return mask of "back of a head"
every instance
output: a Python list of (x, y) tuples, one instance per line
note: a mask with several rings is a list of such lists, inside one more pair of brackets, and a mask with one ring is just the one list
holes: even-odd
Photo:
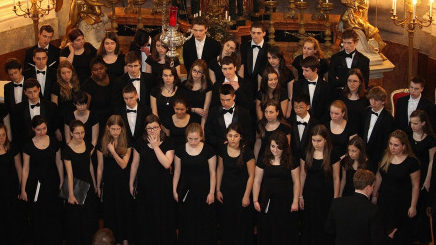
[(374, 173), (369, 170), (363, 169), (358, 169), (354, 175), (353, 178), (353, 183), (356, 190), (361, 190), (365, 189), (366, 186), (372, 186), (375, 181), (375, 177)]
[(95, 234), (93, 240), (92, 245), (115, 245), (115, 239), (112, 231), (111, 230), (107, 228), (105, 228), (98, 230)]

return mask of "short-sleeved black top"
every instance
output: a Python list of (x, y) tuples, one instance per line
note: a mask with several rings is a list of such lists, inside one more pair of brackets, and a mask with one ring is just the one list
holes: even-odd
[[(95, 113), (92, 111), (90, 111), (87, 121), (84, 123), (85, 133), (85, 141), (90, 142), (92, 142), (92, 127), (99, 123), (97, 120)], [(69, 125), (70, 122), (74, 120), (76, 120), (74, 113), (74, 111), (69, 111), (65, 113), (64, 124)]]
[[(96, 56), (97, 51), (90, 43), (86, 42), (85, 41), (84, 48), (84, 52), (80, 55), (74, 55), (73, 61), (72, 64), (74, 67), (76, 71), (81, 84), (82, 84), (91, 76), (90, 63), (91, 59)], [(60, 55), (62, 57), (67, 57), (71, 54), (70, 53), (69, 47), (65, 47), (65, 48), (61, 50)]]
[(173, 103), (176, 97), (180, 95), (180, 87), (177, 87), (177, 89), (173, 96), (169, 97), (166, 97), (161, 94), (161, 87), (159, 86), (155, 86), (151, 91), (151, 96), (152, 96), (156, 98), (156, 102), (158, 113), (158, 115), (163, 125), (167, 128), (168, 128), (170, 124), (171, 116), (174, 114)]
[(34, 144), (32, 139), (28, 140), (23, 149), (23, 153), (25, 153), (30, 156), (29, 180), (35, 179), (43, 183), (46, 181), (52, 182), (58, 180), (58, 173), (56, 163), (56, 153), (59, 149), (59, 145), (56, 139), (50, 137), (49, 144), (48, 148), (42, 149), (38, 149)]
[(123, 53), (119, 53), (115, 62), (111, 64), (109, 64), (105, 62), (105, 64), (107, 68), (107, 73), (111, 81), (113, 81), (119, 77), (124, 74), (125, 60), (125, 56)]
[(92, 144), (85, 141), (86, 147), (85, 151), (82, 153), (78, 153), (74, 152), (67, 144), (64, 148), (62, 154), (63, 159), (71, 161), (72, 168), (74, 177), (80, 179), (89, 183), (92, 184), (92, 178), (90, 172), (90, 154), (93, 148)]
[[(223, 188), (238, 188), (242, 185), (246, 184), (248, 177), (247, 166), (247, 162), (255, 158), (252, 150), (246, 147), (241, 151), (242, 156), (233, 157), (229, 156), (226, 143), (219, 148), (218, 155), (223, 159), (224, 173), (223, 171), (222, 184)], [(242, 157), (242, 159), (238, 158)]]

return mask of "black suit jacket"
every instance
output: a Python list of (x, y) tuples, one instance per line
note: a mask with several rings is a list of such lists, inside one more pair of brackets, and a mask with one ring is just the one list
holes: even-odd
[(302, 138), (300, 140), (297, 122), (295, 113), (294, 115), (293, 113), (289, 119), (291, 127), (291, 146), (293, 151), (294, 157), (294, 159), (298, 160), (301, 159), (305, 160), (306, 153), (306, 149), (309, 142), (309, 138), (310, 132), (313, 127), (318, 124), (318, 122), (316, 118), (315, 118), (311, 115), (308, 123), (303, 132)]
[(388, 142), (389, 134), (396, 129), (395, 123), (393, 118), (389, 112), (385, 108), (381, 111), (376, 122), (375, 122), (373, 130), (368, 141), (368, 132), (370, 124), (371, 116), (371, 109), (369, 106), (363, 113), (362, 119), (363, 121), (363, 128), (361, 129), (359, 134), (366, 143), (366, 150), (368, 157), (368, 168), (375, 173), (382, 158)]
[(115, 114), (120, 115), (123, 119), (125, 123), (127, 136), (129, 145), (133, 145), (138, 139), (142, 137), (145, 131), (145, 119), (150, 113), (151, 115), (151, 110), (147, 107), (141, 104), (138, 104), (136, 115), (135, 131), (133, 133), (131, 130), (128, 121), (127, 116), (127, 112), (126, 110), (127, 108), (125, 104), (122, 104), (124, 105), (120, 107), (115, 110)]
[[(235, 92), (236, 97), (235, 102), (236, 104), (241, 106), (248, 110), (252, 110), (254, 107), (253, 108), (254, 102), (253, 104), (254, 99), (253, 96), (250, 82), (238, 76), (238, 82), (240, 87)], [(212, 88), (212, 92), (211, 107), (218, 106), (222, 105), (221, 104), (219, 94), (219, 90), (222, 85), (223, 81), (217, 82), (219, 81), (215, 82)]]
[[(349, 70), (350, 70), (347, 66), (345, 58), (346, 53), (344, 49), (331, 57), (331, 59), (328, 74), (328, 79), (329, 83), (336, 87), (344, 87), (346, 83), (348, 76)], [(360, 52), (356, 50), (352, 61), (351, 68), (359, 68), (361, 71), (364, 78), (366, 87), (368, 87), (369, 77), (369, 59)]]
[[(16, 104), (15, 101), (14, 88), (13, 83), (12, 81), (4, 85), (4, 102), (9, 113), (12, 113)], [(24, 93), (24, 89), (23, 88), (22, 98), (22, 102), (27, 101), (27, 98)]]
[(333, 200), (326, 222), (326, 232), (336, 236), (335, 243), (337, 245), (382, 245), (386, 244), (382, 225), (381, 217), (376, 205), (372, 204), (368, 198), (364, 195), (356, 192), (354, 195), (345, 197), (338, 198)]
[[(410, 127), (408, 121), (408, 101), (410, 98), (410, 96), (406, 96), (398, 99), (397, 102), (395, 112), (395, 121), (397, 126), (402, 130), (406, 132), (410, 131)], [(421, 97), (417, 106), (417, 110), (424, 110), (428, 115), (432, 125), (432, 128), (435, 129), (436, 127), (436, 108), (434, 104), (433, 104), (428, 100), (422, 96)]]
[[(333, 90), (330, 84), (324, 81), (322, 77), (318, 76), (318, 80), (315, 89), (310, 110), (310, 114), (321, 122), (327, 121), (329, 118), (329, 107), (333, 99)], [(309, 97), (309, 89), (308, 80), (304, 79), (298, 81), (294, 83), (293, 91), (293, 95), (301, 94), (305, 95)]]
[[(60, 54), (60, 48), (56, 47), (51, 44), (49, 44), (47, 66), (56, 70), (58, 66)], [(33, 50), (37, 48), (38, 46), (36, 45), (32, 47), (27, 49), (25, 53), (24, 70), (34, 67), (33, 56)]]
[(251, 47), (251, 40), (241, 45), (241, 59), (244, 66), (244, 78), (250, 81), (253, 91), (257, 91), (258, 85), (258, 80), (257, 76), (262, 74), (266, 67), (268, 63), (267, 57), (267, 53), (270, 47), (265, 40), (261, 50), (260, 48), (253, 70), (253, 50)]
[[(56, 70), (52, 68), (48, 67), (47, 68), (46, 73), (46, 77), (44, 91), (41, 91), (40, 97), (42, 97), (48, 100), (52, 100), (51, 99), (52, 88), (53, 84), (57, 82), (57, 77)], [(36, 70), (35, 67), (31, 67), (23, 72), (24, 77), (25, 79), (32, 78), (37, 78), (36, 74)]]
[[(225, 125), (224, 116), (222, 113), (223, 109), (222, 106), (212, 107), (208, 116), (205, 127), (206, 142), (215, 148), (220, 146), (227, 140), (225, 135), (227, 130)], [(239, 123), (243, 130), (243, 136), (250, 145), (253, 145), (253, 134), (251, 118), (249, 112), (244, 108), (240, 106), (236, 105), (233, 114), (232, 123)]]
[[(124, 102), (122, 95), (122, 91), (125, 86), (130, 83), (130, 78), (128, 74), (129, 73), (125, 73), (115, 81), (112, 87), (112, 105), (115, 110), (123, 106)], [(150, 94), (151, 86), (153, 83), (153, 79), (151, 74), (145, 73), (141, 73), (140, 77), (141, 81), (140, 80), (139, 104), (143, 105), (148, 108), (150, 107)]]
[[(193, 62), (198, 59), (197, 54), (197, 52), (195, 44), (195, 39), (196, 38), (192, 37), (183, 45), (183, 59), (186, 70), (189, 72)], [(221, 47), (219, 43), (215, 40), (209, 37), (206, 37), (201, 58), (207, 62), (212, 59), (216, 59), (216, 58), (219, 54), (221, 50)]]

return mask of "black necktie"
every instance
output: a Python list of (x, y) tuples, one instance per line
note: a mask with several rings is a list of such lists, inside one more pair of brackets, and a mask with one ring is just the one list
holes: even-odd
[(31, 109), (34, 109), (36, 107), (40, 107), (40, 103), (38, 102), (37, 104), (31, 105), (30, 104)]
[(300, 125), (307, 126), (307, 122), (305, 122), (297, 121), (297, 126)]
[(126, 112), (129, 113), (136, 113), (137, 111), (138, 110), (134, 110), (126, 109)]
[(37, 70), (36, 73), (38, 74), (42, 73), (41, 74), (45, 75), (46, 72), (45, 71)]
[(379, 114), (373, 111), (371, 111), (371, 114), (373, 114), (378, 117), (379, 115)]
[(308, 85), (312, 85), (316, 86), (316, 82), (312, 82), (308, 81)]
[(347, 59), (347, 57), (352, 59), (353, 58), (353, 54), (356, 52), (354, 51), (348, 54), (345, 52), (345, 56)]
[(258, 45), (251, 45), (251, 47), (252, 49), (257, 48), (260, 50), (262, 47)]
[(233, 107), (229, 109), (228, 110), (223, 108), (222, 114), (224, 114), (228, 113), (233, 114), (234, 108)]
[(23, 87), (23, 84), (17, 84), (13, 83), (13, 86), (16, 87)]
[(140, 78), (132, 78), (131, 77), (130, 82), (140, 81)]

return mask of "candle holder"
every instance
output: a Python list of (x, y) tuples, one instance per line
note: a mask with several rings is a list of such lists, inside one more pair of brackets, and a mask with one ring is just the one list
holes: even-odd
[(325, 35), (324, 41), (325, 40), (324, 46), (325, 45), (327, 51), (326, 53), (327, 57), (330, 57), (331, 55), (331, 49), (332, 41), (331, 43), (332, 38), (331, 25), (329, 19), (329, 13), (332, 9), (333, 11), (334, 4), (330, 2), (326, 2), (321, 4), (321, 7), (325, 15), (326, 25), (325, 23), (326, 29), (324, 33)]
[(269, 0), (264, 2), (265, 6), (268, 7), (269, 21), (269, 27), (268, 31), (269, 35), (268, 34), (269, 39), (268, 43), (271, 45), (274, 45), (275, 43), (275, 32), (273, 18), (274, 7), (275, 9), (277, 5), (277, 1), (271, 0)]
[(112, 11), (110, 19), (111, 19), (111, 32), (117, 33), (118, 31), (118, 25), (116, 21), (115, 6), (119, 1), (120, 0), (108, 0), (108, 1), (111, 6), (111, 11)]
[(141, 9), (142, 5), (147, 1), (145, 0), (134, 0), (134, 5), (138, 6), (137, 7), (138, 19), (138, 23), (137, 28), (139, 29), (143, 29), (144, 27), (144, 26), (142, 22), (142, 13)]
[(289, 0), (288, 9), (289, 11), (285, 16), (286, 19), (298, 19), (297, 14), (295, 10), (296, 6), (295, 4), (295, 0)]
[(318, 0), (317, 6), (316, 8), (318, 11), (312, 14), (312, 20), (316, 20), (321, 21), (325, 20), (326, 18), (324, 11), (323, 4), (329, 2), (324, 2), (324, 0)]
[[(14, 3), (13, 10), (16, 15), (18, 16), (22, 16), (26, 18), (32, 19), (33, 23), (34, 34), (35, 42), (36, 44), (38, 41), (39, 29), (38, 25), (39, 23), (39, 19), (49, 14), (51, 10), (55, 9), (56, 7), (56, 0), (48, 0), (47, 3), (47, 7), (43, 6), (43, 0), (30, 0), (31, 5), (29, 6), (26, 2), (26, 7), (23, 6), (23, 2), (19, 1), (15, 4), (15, 0)], [(51, 6), (50, 4), (51, 1)]]
[(300, 14), (299, 29), (298, 31), (300, 39), (299, 44), (299, 45), (303, 45), (304, 38), (306, 33), (304, 25), (304, 11), (307, 7), (308, 3), (303, 1), (297, 1), (296, 4), (296, 8), (299, 9)]

